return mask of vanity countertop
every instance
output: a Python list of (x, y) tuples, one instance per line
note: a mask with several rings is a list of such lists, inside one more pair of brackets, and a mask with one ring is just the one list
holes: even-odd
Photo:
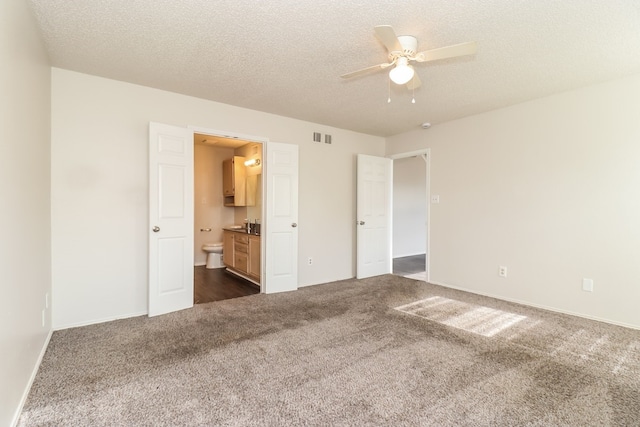
[(228, 227), (223, 227), (223, 230), (228, 231), (244, 234), (248, 234), (253, 235), (260, 236), (260, 233), (248, 233), (245, 227), (239, 226), (226, 226)]

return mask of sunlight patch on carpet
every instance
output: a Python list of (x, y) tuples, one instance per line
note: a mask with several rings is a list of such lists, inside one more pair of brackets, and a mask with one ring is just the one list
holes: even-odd
[(438, 296), (434, 296), (394, 308), (402, 312), (431, 320), (446, 325), (484, 336), (491, 337), (512, 327), (528, 317), (500, 310), (468, 303)]

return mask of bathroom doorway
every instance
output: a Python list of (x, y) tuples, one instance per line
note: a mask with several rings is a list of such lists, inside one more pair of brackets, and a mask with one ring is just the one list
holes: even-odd
[(429, 150), (420, 150), (422, 151), (394, 155), (393, 198), (393, 229), (392, 233), (393, 249), (393, 274), (411, 278), (418, 280), (428, 281), (429, 239), (429, 159)]
[[(263, 143), (234, 137), (207, 134), (194, 132), (194, 304), (205, 303), (255, 294), (260, 292), (260, 286), (253, 277), (251, 281), (229, 271), (222, 262), (221, 255), (214, 253), (208, 254), (203, 250), (203, 246), (223, 242), (223, 229), (242, 224), (248, 220), (262, 222), (262, 180), (261, 167), (247, 167), (245, 191), (252, 192), (250, 196), (244, 198), (245, 202), (237, 205), (226, 200), (223, 191), (223, 162), (233, 158), (245, 160), (256, 159), (259, 166), (262, 160)], [(207, 268), (207, 257), (209, 257), (209, 266), (214, 268)]]

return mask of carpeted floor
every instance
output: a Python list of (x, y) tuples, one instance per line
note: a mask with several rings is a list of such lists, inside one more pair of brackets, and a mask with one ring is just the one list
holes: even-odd
[(260, 295), (199, 305), (192, 309), (154, 318), (138, 317), (54, 333), (19, 422), (20, 426), (442, 426), (640, 426), (640, 331), (619, 327), (539, 310), (449, 289), (406, 278), (388, 275), (359, 281), (354, 279), (310, 287), (286, 294)]

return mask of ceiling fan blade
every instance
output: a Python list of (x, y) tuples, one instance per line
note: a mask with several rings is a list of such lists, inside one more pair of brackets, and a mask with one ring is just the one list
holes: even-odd
[(379, 70), (384, 69), (394, 64), (392, 63), (382, 63), (384, 64), (380, 64), (352, 72), (341, 75), (340, 77), (345, 78), (345, 79), (362, 75)]
[(381, 25), (374, 27), (376, 35), (385, 46), (389, 52), (398, 51), (402, 52), (403, 49), (392, 27), (388, 25)]
[(412, 79), (406, 85), (409, 90), (413, 90), (416, 89), (421, 86), (421, 82), (419, 78), (417, 73), (415, 73)]
[(454, 57), (475, 54), (477, 51), (477, 42), (468, 42), (449, 46), (420, 52), (415, 55), (415, 60), (418, 62), (425, 62)]

